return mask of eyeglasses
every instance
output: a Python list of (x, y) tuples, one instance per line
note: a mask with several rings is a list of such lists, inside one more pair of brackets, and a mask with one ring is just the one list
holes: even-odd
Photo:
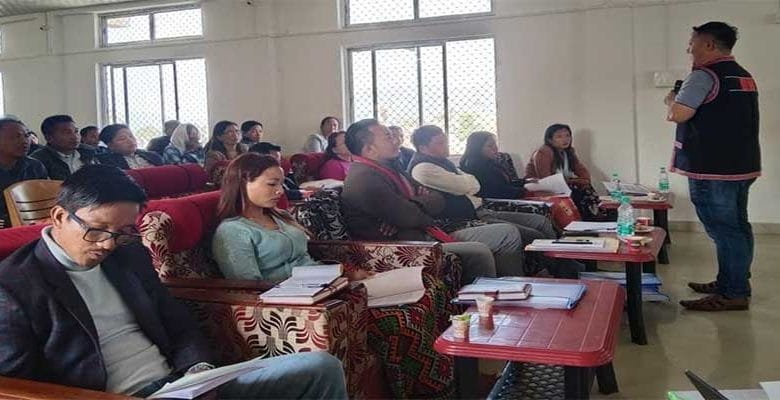
[(113, 232), (96, 228), (90, 226), (80, 218), (73, 213), (69, 213), (69, 217), (78, 224), (85, 230), (83, 240), (94, 243), (103, 242), (107, 240), (114, 239), (116, 244), (119, 246), (123, 246), (137, 242), (142, 237), (134, 228), (130, 228), (133, 232)]

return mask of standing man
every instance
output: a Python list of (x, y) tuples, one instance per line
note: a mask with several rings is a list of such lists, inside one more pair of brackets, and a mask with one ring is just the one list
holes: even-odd
[(708, 234), (715, 242), (719, 269), (716, 281), (705, 283), (688, 283), (694, 291), (709, 295), (701, 299), (680, 301), (681, 305), (687, 309), (705, 311), (748, 310), (751, 293), (749, 282), (754, 243), (752, 229), (748, 219), (747, 208), (749, 188), (761, 173), (759, 135), (759, 112), (757, 86), (751, 75), (737, 63), (731, 53), (737, 39), (737, 28), (722, 22), (709, 22), (693, 29), (688, 49), (693, 61), (693, 70), (683, 83), (679, 93), (671, 93), (664, 99), (668, 107), (668, 120), (677, 123), (672, 170), (689, 178), (690, 196), (698, 215)]

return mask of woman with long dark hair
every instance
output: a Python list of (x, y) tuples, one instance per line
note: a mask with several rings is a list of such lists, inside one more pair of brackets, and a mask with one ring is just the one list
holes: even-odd
[(284, 181), (284, 174), (277, 160), (273, 157), (254, 153), (248, 153), (240, 156), (231, 162), (225, 171), (217, 213), (220, 222), (212, 241), (213, 256), (223, 274), (229, 279), (259, 279), (282, 280), (290, 276), (293, 267), (303, 265), (313, 265), (317, 263), (307, 254), (307, 233), (288, 213), (277, 208), (277, 203), (284, 193), (282, 185)]
[(496, 137), (493, 133), (482, 131), (472, 133), (468, 138), (466, 149), (460, 161), (461, 170), (475, 176), (480, 184), (480, 190), (476, 195), (483, 198), (520, 199), (525, 193), (525, 179), (513, 179), (502, 166), (499, 162), (499, 154)]
[(591, 177), (589, 171), (577, 156), (572, 144), (572, 131), (568, 125), (558, 123), (549, 126), (545, 131), (543, 145), (533, 153), (526, 167), (526, 177), (541, 179), (555, 174), (562, 173), (572, 191), (571, 198), (585, 220), (601, 219), (607, 216), (599, 209), (599, 198), (591, 184)]
[(205, 148), (206, 155), (205, 158), (205, 169), (210, 175), (214, 168), (219, 162), (233, 159), (247, 151), (246, 146), (240, 143), (241, 136), (239, 128), (235, 122), (223, 120), (216, 123), (212, 131), (211, 137)]
[(342, 181), (345, 180), (352, 164), (352, 155), (345, 143), (345, 138), (346, 132), (340, 131), (330, 135), (328, 138), (328, 146), (326, 150), (326, 159), (319, 169), (318, 175), (320, 179), (333, 179)]

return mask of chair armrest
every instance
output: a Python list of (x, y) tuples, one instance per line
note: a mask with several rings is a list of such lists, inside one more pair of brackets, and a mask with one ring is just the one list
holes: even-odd
[(313, 258), (320, 260), (336, 260), (348, 266), (370, 271), (381, 272), (403, 267), (422, 266), (428, 267), (430, 272), (435, 276), (440, 277), (442, 273), (443, 251), (440, 243), (434, 242), (416, 242), (408, 241), (404, 242), (376, 241), (372, 242), (366, 241), (315, 241), (309, 241), (308, 249)]
[(169, 288), (211, 289), (226, 290), (247, 290), (263, 292), (273, 287), (276, 283), (268, 281), (246, 280), (221, 279), (207, 278), (180, 278), (162, 277), (161, 282)]
[(134, 398), (126, 396), (54, 384), (14, 378), (0, 377), (0, 398), (4, 399), (19, 400), (47, 400), (76, 399), (111, 400), (128, 400)]

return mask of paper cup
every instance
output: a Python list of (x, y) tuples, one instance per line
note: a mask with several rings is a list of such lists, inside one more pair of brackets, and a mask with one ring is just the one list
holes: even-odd
[(470, 323), (470, 317), (467, 319), (459, 318), (460, 316), (452, 319), (453, 337), (459, 339), (468, 339), (469, 335)]
[(480, 317), (488, 317), (492, 316), (493, 310), (493, 304), (495, 300), (492, 296), (481, 296), (476, 298), (476, 303)]
[(486, 317), (480, 316), (479, 319), (479, 324), (480, 328), (488, 330), (493, 330), (494, 328), (494, 322), (492, 314), (491, 316)]

